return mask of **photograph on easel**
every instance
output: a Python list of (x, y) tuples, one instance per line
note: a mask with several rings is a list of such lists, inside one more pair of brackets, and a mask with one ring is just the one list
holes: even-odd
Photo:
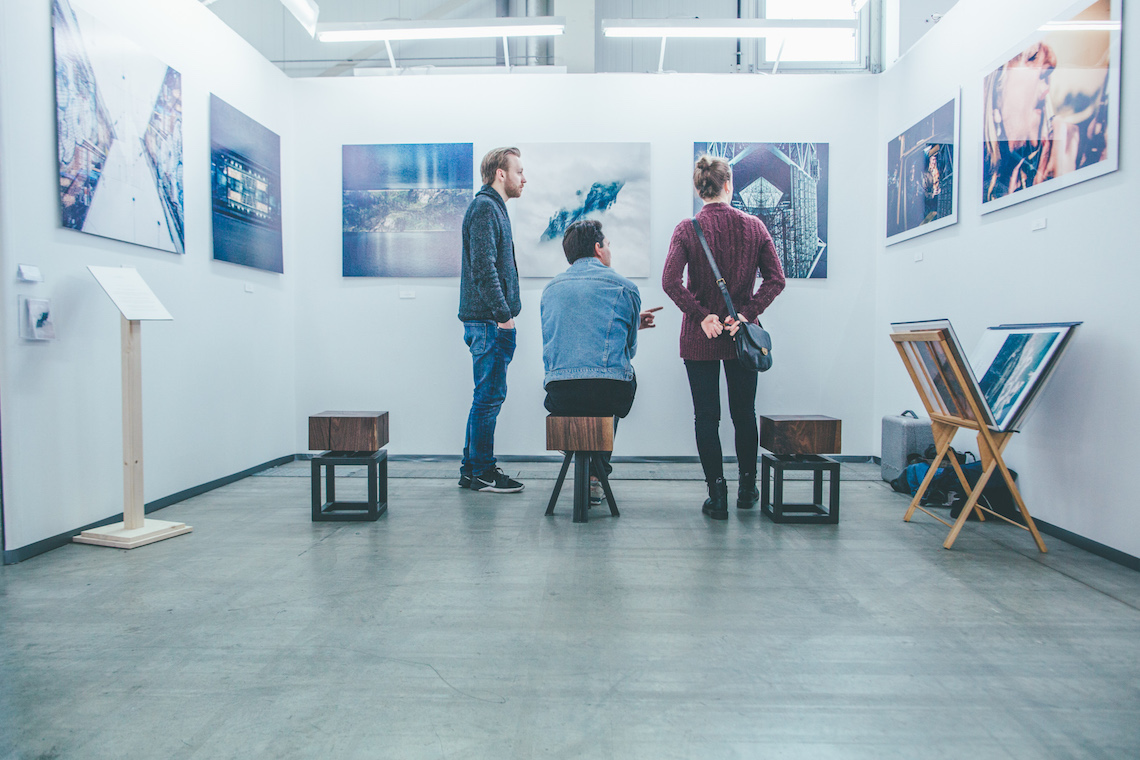
[(971, 356), (971, 365), (978, 370), (979, 384), (998, 427), (1001, 431), (1016, 430), (1027, 417), (1033, 402), (1050, 375), (1078, 323), (1061, 323), (1034, 325), (1006, 325), (988, 328)]

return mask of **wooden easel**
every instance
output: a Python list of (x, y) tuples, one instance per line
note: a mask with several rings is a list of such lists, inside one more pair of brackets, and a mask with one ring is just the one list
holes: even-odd
[(121, 317), (123, 471), (124, 495), (123, 521), (84, 531), (72, 540), (76, 542), (125, 549), (133, 548), (190, 532), (192, 528), (184, 523), (146, 518), (143, 493), (142, 389), (141, 372), (141, 320), (170, 320), (170, 316), (133, 268), (88, 267), (119, 309)]
[[(936, 450), (936, 455), (923, 481), (914, 496), (904, 517), (908, 523), (917, 508), (952, 529), (942, 545), (950, 550), (971, 513), (976, 511), (980, 520), (984, 521), (986, 513), (1030, 532), (1040, 552), (1047, 550), (1012, 476), (1003, 459), (1003, 452), (1014, 432), (995, 432), (986, 424), (981, 405), (987, 402), (978, 396), (974, 385), (966, 381), (966, 368), (962, 367), (943, 330), (895, 333), (890, 335), (931, 418)], [(950, 455), (949, 460), (964, 490), (970, 496), (957, 519), (953, 524), (921, 506), (921, 501), (934, 478), (939, 465), (945, 457), (958, 430), (963, 428), (976, 430), (983, 471), (976, 485), (971, 489), (956, 456)], [(1022, 525), (981, 505), (979, 499), (990, 477), (999, 470), (1026, 524)]]

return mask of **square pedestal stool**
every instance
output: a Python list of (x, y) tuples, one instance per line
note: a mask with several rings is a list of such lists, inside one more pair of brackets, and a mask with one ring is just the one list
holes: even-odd
[[(312, 521), (375, 521), (386, 512), (388, 499), (387, 476), (387, 451), (382, 449), (375, 452), (325, 452), (312, 459)], [(367, 465), (367, 501), (337, 501), (335, 487), (335, 467), (351, 465)], [(321, 484), (322, 467), (324, 471), (325, 495), (322, 499)]]
[[(837, 524), (839, 520), (840, 464), (824, 454), (838, 454), (841, 450), (841, 420), (819, 415), (771, 415), (761, 417), (760, 445), (769, 452), (761, 456), (761, 511), (771, 520), (778, 523)], [(813, 499), (811, 503), (784, 503), (785, 473), (790, 471), (812, 471)], [(823, 479), (826, 472), (830, 476), (828, 499), (825, 505), (823, 491)]]
[[(818, 455), (776, 455), (765, 453), (761, 456), (761, 508), (763, 513), (775, 523), (824, 524), (835, 524), (839, 523), (840, 466), (838, 462), (827, 457)], [(785, 474), (789, 471), (812, 471), (813, 501), (809, 503), (785, 503), (784, 497)], [(825, 472), (830, 474), (828, 505), (824, 505), (823, 490), (823, 477)]]
[[(382, 447), (389, 441), (388, 412), (360, 412), (328, 411), (309, 417), (309, 449), (330, 449), (312, 459), (312, 521), (376, 520), (387, 511), (388, 494), (387, 481), (387, 453)], [(367, 501), (337, 501), (335, 487), (335, 467), (353, 465), (367, 467)], [(322, 468), (324, 469), (325, 496), (321, 489)]]

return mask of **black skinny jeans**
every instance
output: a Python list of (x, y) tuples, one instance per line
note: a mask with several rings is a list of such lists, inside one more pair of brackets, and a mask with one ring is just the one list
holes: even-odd
[[(719, 436), (720, 406), (720, 361), (705, 361), (685, 360), (694, 406), (696, 440), (699, 456), (707, 484), (724, 477), (721, 441)], [(758, 450), (758, 432), (755, 409), (757, 386), (757, 373), (744, 368), (737, 359), (723, 360), (728, 391), (729, 409), (735, 432), (735, 444), (740, 473), (744, 475), (755, 475)]]

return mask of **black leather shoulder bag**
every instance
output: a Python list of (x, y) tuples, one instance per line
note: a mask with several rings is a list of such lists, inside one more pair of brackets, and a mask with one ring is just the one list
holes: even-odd
[(719, 270), (697, 219), (693, 217), (691, 222), (708, 260), (731, 317), (742, 324), (734, 338), (738, 358), (744, 367), (753, 371), (764, 372), (771, 368), (772, 362), (770, 334), (758, 323), (754, 324), (740, 320), (728, 291), (726, 283)]

